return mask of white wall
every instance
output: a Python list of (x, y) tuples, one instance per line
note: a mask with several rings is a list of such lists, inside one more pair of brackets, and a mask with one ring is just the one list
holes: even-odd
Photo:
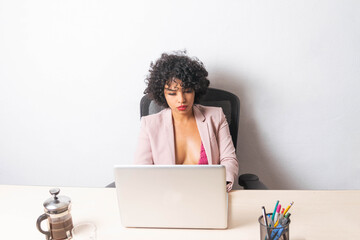
[(162, 52), (187, 48), (189, 55), (200, 57), (208, 70), (212, 86), (231, 91), (241, 98), (241, 116), (238, 147), (241, 173), (250, 172), (257, 173), (270, 188), (287, 189), (360, 189), (360, 123), (359, 97), (360, 83), (360, 1), (338, 1), (301, 1), (221, 1), (209, 0), (145, 1), (43, 0), (0, 0), (0, 184), (52, 185), (69, 186), (103, 186), (112, 181), (112, 168), (114, 164), (131, 164), (139, 129), (139, 101), (145, 86), (144, 81), (150, 62), (160, 56)]

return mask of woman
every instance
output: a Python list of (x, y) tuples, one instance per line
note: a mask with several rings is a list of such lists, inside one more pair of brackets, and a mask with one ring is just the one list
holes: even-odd
[(141, 128), (138, 145), (135, 157), (135, 164), (220, 164), (225, 166), (226, 172), (227, 190), (230, 191), (236, 178), (238, 170), (238, 164), (232, 140), (226, 119), (221, 108), (215, 107), (208, 107), (197, 104), (201, 96), (205, 94), (209, 85), (208, 74), (202, 63), (197, 59), (192, 59), (187, 56), (185, 52), (170, 54), (162, 54), (160, 58), (155, 63), (151, 63), (150, 72), (146, 79), (147, 83), (147, 87), (144, 93), (149, 95), (153, 99), (160, 105), (167, 107), (159, 113), (143, 117), (141, 120)]

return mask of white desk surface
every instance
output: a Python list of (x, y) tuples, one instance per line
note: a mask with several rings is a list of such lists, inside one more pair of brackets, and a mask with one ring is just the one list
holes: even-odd
[[(66, 195), (72, 199), (72, 215), (74, 224), (90, 221), (95, 223), (98, 228), (98, 240), (117, 240), (150, 239), (159, 240), (163, 239), (210, 240), (230, 239), (245, 240), (260, 239), (258, 218), (261, 214), (261, 206), (265, 206), (269, 213), (273, 210), (276, 200), (280, 200), (282, 204), (288, 205), (291, 201), (295, 202), (291, 210), (290, 240), (347, 239), (357, 239), (360, 235), (360, 190), (342, 191), (314, 191), (292, 190), (240, 190), (232, 191), (229, 195), (229, 228), (225, 230), (164, 229), (125, 228), (121, 226), (116, 197), (115, 188), (85, 188), (61, 187), (60, 195)], [(53, 187), (0, 185), (0, 219), (1, 239), (35, 239), (42, 240), (46, 238), (36, 229), (36, 220), (43, 212), (43, 202), (50, 197), (48, 190)]]

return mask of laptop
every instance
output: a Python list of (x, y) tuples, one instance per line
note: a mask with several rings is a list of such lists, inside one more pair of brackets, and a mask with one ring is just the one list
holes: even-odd
[(126, 227), (167, 228), (195, 228), (218, 229), (225, 229), (228, 225), (228, 197), (226, 189), (225, 167), (221, 165), (118, 165), (114, 167), (115, 180), (118, 203), (122, 225)]

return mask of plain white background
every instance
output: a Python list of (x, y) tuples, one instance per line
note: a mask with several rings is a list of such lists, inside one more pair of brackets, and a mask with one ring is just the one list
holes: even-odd
[(118, 1), (70, 0), (0, 0), (0, 184), (79, 186), (102, 187), (113, 181), (113, 164), (132, 164), (139, 128), (139, 102), (145, 87), (144, 80), (151, 62), (157, 59), (162, 52), (187, 49), (190, 56), (197, 56), (206, 66), (212, 86), (227, 90), (239, 96), (241, 103), (241, 114), (237, 155), (240, 163), (240, 173), (255, 172), (271, 189), (360, 189), (360, 155), (360, 80), (360, 2), (347, 0), (267, 1), (163, 0)]

